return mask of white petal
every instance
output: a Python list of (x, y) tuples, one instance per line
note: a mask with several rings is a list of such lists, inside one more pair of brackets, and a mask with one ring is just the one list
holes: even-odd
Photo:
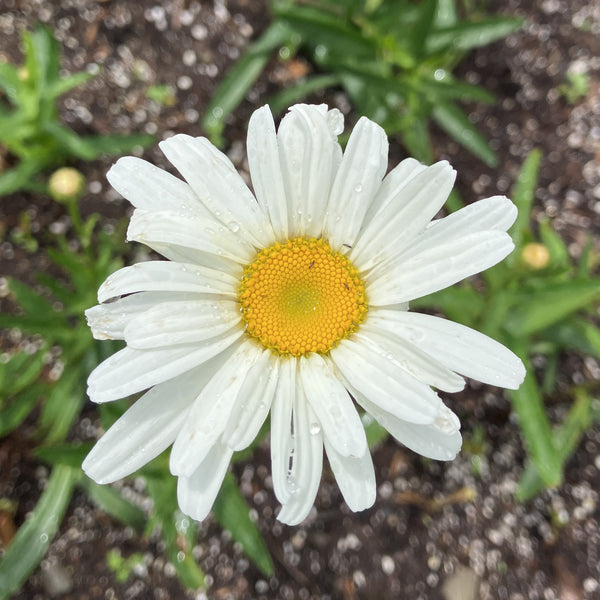
[(310, 426), (318, 420), (299, 385), (293, 404), (293, 421), (294, 433), (292, 445), (293, 451), (290, 455), (292, 465), (286, 482), (290, 498), (284, 503), (281, 511), (277, 516), (278, 520), (289, 525), (297, 525), (307, 517), (313, 505), (321, 478), (323, 454), (323, 441), (321, 433)]
[(514, 247), (512, 240), (506, 233), (495, 231), (486, 231), (467, 234), (460, 238), (445, 240), (438, 244), (426, 247), (420, 254), (403, 261), (402, 257), (391, 264), (382, 265), (377, 276), (367, 275), (369, 302), (372, 306), (383, 306), (412, 300), (447, 287), (467, 277), (480, 272), (498, 263), (510, 253)]
[(277, 135), (281, 167), (288, 206), (288, 228), (290, 237), (303, 235), (317, 237), (321, 235), (324, 215), (327, 207), (327, 200), (341, 150), (334, 135), (330, 131), (326, 116), (326, 108), (304, 105), (294, 105), (281, 122)]
[(367, 443), (363, 425), (351, 399), (346, 389), (333, 372), (329, 363), (319, 354), (313, 353), (300, 359), (300, 373), (303, 387), (306, 397), (317, 417), (318, 421), (311, 425), (312, 429), (322, 425), (324, 435), (330, 442), (337, 452), (344, 456), (362, 456), (367, 449)]
[(256, 247), (265, 247), (274, 243), (275, 237), (271, 226), (266, 216), (228, 158), (218, 150), (205, 138), (195, 138), (182, 134), (178, 134), (160, 143), (160, 148), (168, 159), (180, 172), (213, 215), (234, 232)]
[(446, 368), (440, 361), (434, 359), (415, 345), (404, 338), (395, 336), (393, 330), (388, 327), (388, 322), (383, 318), (378, 318), (374, 308), (374, 315), (369, 314), (367, 322), (362, 325), (358, 335), (369, 339), (377, 349), (376, 351), (388, 355), (395, 364), (417, 379), (431, 386), (447, 392), (457, 392), (463, 390), (465, 383), (462, 378)]
[(287, 479), (290, 453), (292, 449), (292, 415), (293, 399), (297, 391), (296, 381), (297, 369), (297, 360), (293, 358), (286, 358), (279, 361), (279, 376), (271, 411), (271, 467), (274, 492), (277, 499), (283, 504), (289, 500), (290, 496)]
[(210, 214), (188, 184), (167, 172), (139, 158), (130, 156), (119, 159), (107, 174), (107, 178), (111, 185), (135, 207), (148, 211), (168, 211), (183, 214), (194, 214), (207, 218)]
[(239, 393), (230, 415), (228, 423), (223, 434), (223, 440), (232, 450), (239, 451), (248, 447), (257, 436), (269, 413), (277, 384), (279, 373), (279, 362), (272, 352), (266, 349), (249, 371)]
[(141, 292), (126, 296), (117, 300), (94, 306), (85, 311), (88, 326), (91, 328), (93, 336), (97, 339), (124, 339), (124, 328), (132, 319), (158, 304), (172, 300), (178, 301), (198, 297), (193, 294), (162, 292)]
[(339, 249), (343, 246), (353, 246), (367, 211), (379, 187), (387, 169), (388, 157), (388, 141), (384, 130), (378, 125), (365, 117), (361, 117), (351, 134), (335, 179), (332, 185), (326, 219), (325, 234), (333, 248)]
[(503, 196), (496, 196), (478, 201), (459, 210), (446, 217), (432, 221), (426, 230), (402, 256), (403, 261), (417, 255), (424, 249), (451, 239), (455, 240), (469, 233), (480, 231), (507, 231), (515, 220), (518, 212), (516, 207), (510, 200)]
[(96, 444), (84, 461), (82, 467), (87, 475), (99, 483), (109, 483), (131, 474), (165, 450), (175, 439), (182, 425), (186, 419), (192, 402), (206, 383), (214, 369), (219, 367), (227, 357), (225, 352), (206, 364), (152, 388), (134, 403), (113, 425)]
[(410, 180), (429, 167), (412, 158), (407, 158), (401, 162), (385, 176), (365, 217), (363, 224), (363, 229), (365, 229), (375, 215), (389, 204), (397, 195), (403, 187), (407, 185)]
[(325, 435), (325, 448), (330, 465), (346, 503), (352, 511), (361, 511), (372, 506), (376, 498), (376, 482), (374, 469), (370, 453), (367, 448), (362, 457), (343, 456), (337, 452)]
[(456, 174), (446, 161), (442, 161), (418, 173), (404, 185), (398, 188), (396, 192), (372, 219), (352, 249), (350, 256), (355, 265), (361, 270), (369, 269), (385, 260), (397, 256), (408, 247), (417, 235), (421, 233), (444, 204), (453, 186)]
[(202, 266), (162, 261), (150, 261), (123, 268), (110, 275), (98, 290), (98, 301), (101, 302), (127, 294), (138, 292), (156, 291), (161, 292), (182, 292), (208, 294), (216, 294), (233, 298), (237, 298), (237, 290), (240, 281), (228, 273)]
[(225, 227), (210, 220), (167, 212), (149, 212), (136, 209), (130, 221), (127, 233), (127, 239), (148, 245), (159, 244), (193, 249), (198, 251), (244, 264), (249, 263), (255, 254), (255, 249)]
[(205, 519), (212, 507), (220, 489), (233, 453), (226, 445), (216, 442), (204, 460), (189, 477), (178, 477), (177, 496), (179, 506), (183, 513), (199, 521)]
[(249, 370), (261, 354), (261, 348), (250, 339), (241, 344), (230, 358), (212, 377), (193, 404), (187, 419), (175, 441), (170, 455), (170, 469), (173, 474), (189, 477), (221, 436), (229, 419), (232, 408)]
[(373, 312), (373, 318), (381, 318), (391, 332), (417, 345), (425, 352), (448, 368), (469, 377), (485, 383), (516, 390), (524, 380), (525, 369), (520, 359), (500, 343), (470, 328), (439, 317), (416, 313), (384, 310), (377, 310)]
[[(439, 460), (453, 460), (461, 448), (462, 440), (459, 430), (460, 425), (456, 416), (446, 407), (442, 405), (439, 415), (433, 423), (424, 425), (406, 422), (383, 410), (378, 406), (357, 392), (355, 398), (391, 435), (408, 448), (428, 458)], [(354, 395), (356, 390), (352, 390)]]
[(130, 320), (124, 331), (124, 338), (129, 347), (141, 349), (175, 345), (185, 343), (202, 342), (226, 333), (236, 325), (240, 325), (241, 319), (238, 303), (230, 300), (201, 299), (199, 300), (171, 302), (156, 305), (137, 317)]
[(128, 396), (175, 377), (209, 360), (234, 343), (243, 333), (241, 329), (236, 328), (227, 334), (200, 343), (148, 350), (140, 350), (125, 348), (114, 354), (95, 368), (88, 378), (88, 395), (92, 401), (100, 403), (114, 400)]
[(384, 353), (378, 353), (355, 334), (351, 339), (342, 340), (330, 353), (335, 366), (350, 385), (383, 409), (390, 412), (399, 418), (415, 423), (431, 423), (437, 415), (441, 401), (431, 388), (417, 380), (401, 369)]
[(253, 112), (248, 125), (247, 144), (248, 163), (255, 194), (258, 201), (266, 209), (278, 241), (283, 242), (288, 238), (288, 222), (287, 205), (282, 175), (274, 121), (269, 107), (266, 105)]

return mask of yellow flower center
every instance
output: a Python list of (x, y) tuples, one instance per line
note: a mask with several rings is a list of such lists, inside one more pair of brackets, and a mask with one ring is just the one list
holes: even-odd
[(364, 285), (358, 275), (358, 271), (346, 257), (332, 250), (323, 239), (307, 239), (299, 237), (282, 244), (278, 243), (259, 252), (253, 262), (246, 267), (239, 292), (244, 321), (249, 334), (261, 341), (264, 346), (278, 353), (298, 356), (311, 352), (328, 352), (341, 340), (356, 330), (367, 311)]

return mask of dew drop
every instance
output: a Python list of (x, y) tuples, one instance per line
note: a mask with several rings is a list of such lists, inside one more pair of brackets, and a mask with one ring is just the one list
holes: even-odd
[(240, 226), (237, 222), (233, 221), (230, 221), (227, 226), (230, 230), (235, 233), (239, 231), (240, 230)]
[(356, 193), (358, 193), (362, 192), (363, 187), (362, 186), (360, 183), (356, 185), (354, 189)]
[(321, 429), (320, 425), (318, 423), (314, 422), (310, 424), (310, 431), (311, 435), (316, 435), (320, 433)]

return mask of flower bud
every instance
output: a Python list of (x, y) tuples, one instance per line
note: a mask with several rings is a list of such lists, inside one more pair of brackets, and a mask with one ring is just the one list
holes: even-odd
[(51, 176), (48, 182), (48, 191), (51, 197), (58, 202), (65, 203), (77, 201), (83, 192), (85, 184), (85, 178), (79, 171), (71, 167), (64, 167), (55, 171)]
[(524, 264), (529, 268), (535, 270), (540, 270), (545, 268), (548, 266), (550, 259), (550, 254), (548, 248), (544, 245), (540, 243), (529, 243), (524, 246), (521, 254), (521, 258)]

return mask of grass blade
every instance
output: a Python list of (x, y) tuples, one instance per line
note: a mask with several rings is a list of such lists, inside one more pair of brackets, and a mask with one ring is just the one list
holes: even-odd
[(439, 126), (464, 147), (480, 159), (486, 164), (491, 167), (495, 166), (498, 160), (494, 152), (489, 146), (485, 139), (468, 118), (466, 114), (455, 105), (448, 103), (439, 103), (434, 106), (432, 116)]
[(519, 347), (518, 342), (513, 341), (510, 346), (523, 361), (527, 371), (524, 382), (518, 390), (512, 390), (508, 392), (515, 410), (518, 416), (520, 428), (531, 459), (537, 470), (545, 486), (552, 487), (559, 485), (562, 480), (562, 462), (554, 445), (552, 431), (531, 365), (523, 347)]
[(49, 478), (47, 486), (30, 517), (19, 529), (11, 544), (0, 562), (0, 600), (5, 600), (18, 590), (25, 580), (41, 561), (57, 531), (72, 494), (74, 485), (78, 478), (80, 471), (63, 465), (54, 468)]
[(269, 552), (256, 524), (249, 518), (249, 508), (231, 473), (227, 473), (217, 498), (211, 510), (222, 527), (230, 531), (234, 540), (241, 544), (245, 552), (261, 571), (264, 575), (269, 576), (273, 574), (274, 568)]

